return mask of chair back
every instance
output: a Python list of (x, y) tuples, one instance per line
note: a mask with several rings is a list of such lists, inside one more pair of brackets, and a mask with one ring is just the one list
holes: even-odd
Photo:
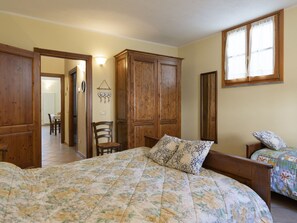
[(50, 114), (48, 114), (49, 118), (50, 124), (53, 124), (52, 115)]
[(113, 122), (111, 121), (102, 121), (98, 122), (92, 122), (93, 130), (96, 142), (96, 147), (99, 143), (99, 139), (104, 138), (108, 141), (106, 142), (112, 142), (113, 140), (112, 132), (113, 128)]

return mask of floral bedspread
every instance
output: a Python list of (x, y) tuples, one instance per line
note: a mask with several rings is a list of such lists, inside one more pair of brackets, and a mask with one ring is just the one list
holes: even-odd
[(143, 147), (122, 152), (52, 167), (24, 170), (7, 163), (0, 163), (0, 222), (126, 222), (184, 222), (188, 223), (195, 222), (272, 222), (272, 217), (265, 203), (256, 193), (246, 186), (232, 179), (203, 168), (198, 176), (161, 166), (149, 159), (144, 154), (148, 152), (148, 148)]
[(273, 168), (271, 172), (271, 190), (278, 193), (282, 194), (291, 198), (297, 200), (297, 148), (284, 148), (277, 151), (265, 148), (255, 152), (251, 157), (251, 159), (255, 160), (273, 165)]

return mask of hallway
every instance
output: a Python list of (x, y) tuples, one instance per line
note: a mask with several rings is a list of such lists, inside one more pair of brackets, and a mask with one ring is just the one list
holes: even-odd
[(75, 151), (75, 147), (69, 147), (65, 144), (60, 144), (61, 138), (61, 133), (57, 133), (56, 137), (54, 134), (49, 135), (49, 126), (42, 126), (42, 167), (44, 167), (62, 164), (71, 162), (83, 159), (82, 157), (78, 155)]

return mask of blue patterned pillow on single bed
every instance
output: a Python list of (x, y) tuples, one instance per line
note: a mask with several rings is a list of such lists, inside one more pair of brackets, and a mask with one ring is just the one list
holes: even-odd
[(278, 150), (282, 148), (283, 148), (287, 147), (286, 143), (281, 138), (271, 131), (256, 131), (258, 132), (253, 132), (253, 136), (257, 138), (260, 142), (267, 146), (269, 149)]
[(167, 135), (164, 135), (158, 142), (149, 152), (147, 155), (147, 157), (151, 158), (153, 160), (157, 163), (161, 165), (165, 165), (168, 161), (171, 158), (178, 148), (181, 141), (181, 139)]
[(167, 162), (166, 166), (183, 171), (184, 172), (195, 174), (199, 174), (200, 169), (213, 143), (213, 141), (182, 141), (179, 146), (177, 150), (170, 160)]

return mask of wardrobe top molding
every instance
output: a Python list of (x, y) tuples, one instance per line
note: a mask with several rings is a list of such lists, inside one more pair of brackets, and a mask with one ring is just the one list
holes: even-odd
[(160, 58), (163, 57), (177, 59), (182, 60), (185, 58), (176, 57), (165, 55), (152, 53), (148, 52), (134, 50), (128, 49), (126, 49), (122, 51), (114, 56), (115, 58), (121, 56), (123, 54), (128, 53), (126, 52), (135, 53), (148, 55), (152, 55), (160, 57)]

